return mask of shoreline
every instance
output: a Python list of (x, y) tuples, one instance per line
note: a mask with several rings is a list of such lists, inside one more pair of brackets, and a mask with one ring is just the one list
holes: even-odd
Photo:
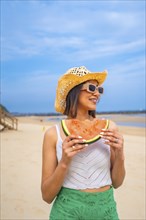
[[(146, 114), (146, 110), (126, 110), (128, 111), (124, 110), (126, 111), (103, 111), (97, 112), (96, 110), (96, 114), (99, 115), (112, 115), (110, 114), (115, 115), (129, 115), (129, 116), (134, 114), (135, 115)], [(12, 112), (10, 112), (10, 114), (16, 117), (22, 116), (26, 117), (24, 116), (39, 116), (37, 117), (42, 116), (40, 117), (48, 116), (52, 116), (54, 117), (59, 116), (59, 117), (63, 115), (60, 113), (55, 112), (53, 113), (54, 112), (50, 113), (34, 113), (36, 112), (28, 113), (30, 112), (26, 113)]]

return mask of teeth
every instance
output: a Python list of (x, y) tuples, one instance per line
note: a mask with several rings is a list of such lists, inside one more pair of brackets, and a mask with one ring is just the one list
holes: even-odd
[(95, 102), (97, 102), (97, 99), (90, 99), (90, 101)]
[(89, 99), (92, 101), (97, 101), (97, 99)]

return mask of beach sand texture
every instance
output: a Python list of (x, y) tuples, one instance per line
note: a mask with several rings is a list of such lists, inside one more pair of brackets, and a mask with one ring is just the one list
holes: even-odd
[[(29, 220), (43, 220), (48, 219), (51, 206), (46, 203), (42, 200), (40, 187), (41, 183), (41, 170), (42, 148), (43, 137), (45, 130), (55, 123), (55, 120), (47, 122), (40, 117), (20, 117), (19, 122), (18, 131), (12, 131), (8, 130), (1, 132), (1, 205), (1, 220), (22, 220), (20, 219)], [(126, 177), (122, 186), (115, 190), (115, 198), (116, 198), (119, 215), (121, 220), (146, 220), (145, 211), (145, 128), (119, 126), (120, 129), (124, 136), (125, 142), (125, 153)], [(126, 117), (126, 120), (137, 120), (133, 117)], [(124, 116), (122, 116), (122, 120), (124, 120)]]

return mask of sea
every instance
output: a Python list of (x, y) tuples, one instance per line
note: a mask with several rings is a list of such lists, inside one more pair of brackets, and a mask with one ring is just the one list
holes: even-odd
[[(146, 115), (145, 113), (142, 113), (138, 114), (119, 114), (119, 118), (117, 114), (116, 115), (112, 114), (110, 114), (102, 115), (102, 118), (109, 119), (109, 118), (114, 121), (115, 121), (117, 125), (122, 126), (139, 127), (146, 128)], [(50, 117), (46, 120), (49, 121), (60, 121), (64, 118), (66, 117), (64, 116), (58, 116), (54, 117)], [(127, 116), (127, 121), (126, 119)], [(99, 116), (100, 118), (100, 115)]]

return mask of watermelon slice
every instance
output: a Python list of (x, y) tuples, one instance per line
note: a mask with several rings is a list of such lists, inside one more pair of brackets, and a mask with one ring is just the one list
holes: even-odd
[(100, 131), (101, 133), (101, 129), (107, 129), (109, 125), (109, 120), (101, 119), (95, 119), (92, 121), (81, 121), (77, 119), (69, 119), (65, 120), (62, 120), (61, 122), (62, 128), (66, 136), (73, 135), (81, 136), (82, 138), (86, 140), (86, 142), (84, 143), (90, 144), (94, 142), (95, 142), (101, 138)]

